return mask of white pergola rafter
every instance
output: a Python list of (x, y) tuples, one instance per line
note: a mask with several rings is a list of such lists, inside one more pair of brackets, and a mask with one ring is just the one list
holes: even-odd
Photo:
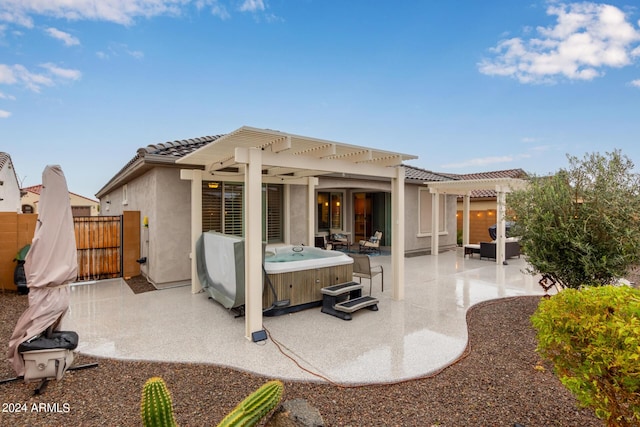
[[(315, 227), (314, 206), (315, 187), (320, 175), (338, 173), (387, 178), (392, 182), (392, 246), (391, 251), (393, 284), (393, 298), (399, 300), (404, 298), (404, 170), (401, 166), (403, 161), (417, 158), (416, 156), (362, 147), (264, 129), (242, 127), (177, 160), (178, 164), (204, 166), (204, 170), (187, 169), (181, 170), (181, 178), (192, 181), (191, 199), (192, 203), (192, 251), (191, 255), (192, 273), (192, 291), (197, 292), (201, 290), (196, 268), (195, 245), (202, 232), (201, 225), (202, 196), (201, 191), (202, 181), (213, 175), (226, 173), (221, 169), (238, 168), (238, 175), (245, 183), (245, 279), (245, 337), (250, 340), (253, 332), (262, 331), (262, 228), (261, 189), (262, 182), (281, 182), (285, 184), (306, 184), (308, 188), (307, 195), (307, 244), (313, 245)], [(285, 207), (285, 213), (291, 208)]]
[[(432, 218), (433, 224), (432, 229), (437, 230), (439, 210), (437, 204), (439, 194), (454, 194), (463, 196), (463, 245), (469, 244), (470, 202), (470, 193), (474, 190), (495, 190), (497, 195), (497, 211), (496, 264), (503, 264), (505, 261), (505, 249), (506, 227), (505, 221), (506, 207), (506, 194), (512, 191), (527, 188), (527, 181), (515, 178), (489, 178), (487, 179), (463, 180), (431, 182), (423, 182), (429, 187), (430, 191), (434, 196), (432, 207)], [(432, 248), (439, 248), (439, 238), (438, 233), (433, 233), (432, 238)], [(432, 251), (432, 255), (437, 255), (437, 251)]]

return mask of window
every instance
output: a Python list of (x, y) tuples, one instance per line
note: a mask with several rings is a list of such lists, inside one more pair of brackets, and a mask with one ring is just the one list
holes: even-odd
[(202, 231), (215, 231), (222, 232), (222, 183), (218, 182), (202, 182)]
[(317, 211), (318, 231), (329, 231), (333, 229), (343, 230), (343, 193), (318, 192), (317, 199)]
[(272, 242), (283, 242), (283, 185), (265, 184), (262, 189), (263, 193), (262, 201), (263, 205), (263, 217), (265, 221), (263, 229), (263, 241)]
[(244, 236), (243, 221), (243, 183), (224, 183), (223, 200), (224, 200), (223, 225), (222, 233), (238, 236)]
[(22, 212), (26, 214), (30, 214), (34, 213), (34, 209), (33, 206), (25, 204), (26, 205), (22, 205)]
[(123, 205), (127, 205), (128, 203), (128, 188), (126, 183), (123, 187), (122, 198), (123, 196), (122, 203)]
[[(429, 189), (419, 189), (419, 234), (424, 235), (432, 234), (432, 205), (434, 194), (430, 193)], [(446, 194), (438, 194), (439, 200), (439, 219), (438, 232), (442, 233), (446, 232)]]
[[(243, 198), (244, 194), (244, 183), (202, 181), (202, 231), (214, 231), (244, 237), (244, 230), (243, 226), (244, 212)], [(283, 242), (283, 185), (268, 184), (262, 186), (262, 204), (263, 216), (265, 223), (263, 227), (263, 239), (269, 242)]]

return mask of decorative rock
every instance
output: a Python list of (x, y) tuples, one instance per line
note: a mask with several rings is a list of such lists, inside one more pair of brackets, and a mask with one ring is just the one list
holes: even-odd
[(265, 427), (324, 427), (324, 421), (318, 409), (312, 406), (304, 399), (295, 399), (286, 401), (281, 404), (266, 424)]

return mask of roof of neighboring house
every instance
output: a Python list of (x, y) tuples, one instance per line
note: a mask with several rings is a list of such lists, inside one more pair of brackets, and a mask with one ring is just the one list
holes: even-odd
[[(510, 169), (504, 170), (494, 171), (475, 173), (455, 175), (458, 179), (465, 180), (491, 179), (502, 178), (524, 178), (528, 175), (521, 169)], [(489, 189), (483, 189), (481, 190), (475, 190), (471, 191), (470, 196), (472, 198), (496, 198), (497, 194), (495, 190)]]
[(125, 184), (135, 178), (143, 174), (155, 166), (160, 165), (185, 168), (185, 165), (176, 165), (175, 160), (193, 152), (202, 147), (218, 139), (224, 135), (214, 135), (182, 140), (179, 140), (157, 144), (153, 144), (137, 150), (136, 154), (121, 170), (117, 172), (112, 179), (95, 194), (99, 198), (113, 189)]
[(13, 175), (15, 178), (19, 186), (19, 183), (16, 171), (15, 172), (15, 167), (13, 167), (13, 163), (9, 154), (5, 152), (0, 152), (0, 170), (4, 168), (6, 165), (10, 166), (13, 172)]
[[(40, 185), (38, 185), (22, 188), (22, 191), (29, 192), (38, 195), (40, 195), (43, 187), (40, 183)], [(85, 199), (94, 203), (97, 203), (97, 201), (93, 199), (77, 194), (78, 193), (69, 192), (69, 194)]]

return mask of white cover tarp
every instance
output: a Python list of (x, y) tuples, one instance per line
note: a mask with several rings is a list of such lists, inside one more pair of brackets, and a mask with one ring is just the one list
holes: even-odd
[(27, 281), (29, 306), (18, 320), (9, 342), (8, 357), (18, 377), (24, 375), (24, 362), (18, 351), (18, 347), (21, 343), (39, 335), (51, 326), (56, 330), (69, 305), (70, 292), (68, 284), (76, 280), (77, 274), (77, 257), (74, 226), (66, 180), (60, 165), (46, 166), (43, 173), (42, 188), (38, 209), (39, 213), (33, 240), (25, 261), (25, 272)]

